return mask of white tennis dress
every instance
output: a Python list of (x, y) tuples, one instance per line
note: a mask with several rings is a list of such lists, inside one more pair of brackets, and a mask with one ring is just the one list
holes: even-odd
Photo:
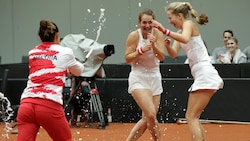
[(219, 75), (217, 71), (211, 63), (211, 60), (208, 54), (207, 50), (201, 37), (202, 36), (193, 36), (195, 37), (191, 37), (190, 41), (186, 44), (180, 43), (181, 47), (185, 52), (187, 56), (189, 62), (190, 70), (191, 68), (191, 73), (194, 79), (194, 83), (192, 85), (189, 89), (189, 91), (195, 91), (201, 89), (213, 89), (217, 90), (221, 88), (223, 88), (224, 83), (222, 79)]
[[(152, 49), (148, 51), (147, 51), (140, 56), (139, 57), (137, 60), (132, 63), (131, 64), (131, 71), (129, 75), (128, 81), (129, 85), (128, 92), (131, 93), (132, 93), (133, 90), (138, 89), (149, 89), (152, 91), (152, 95), (158, 95), (162, 93), (163, 91), (162, 84), (162, 80), (160, 71), (159, 66), (160, 61), (158, 59), (155, 55)], [(139, 41), (137, 46), (137, 50), (145, 44), (149, 42), (149, 40), (147, 39), (143, 39), (142, 34), (140, 29), (138, 29), (139, 37)]]

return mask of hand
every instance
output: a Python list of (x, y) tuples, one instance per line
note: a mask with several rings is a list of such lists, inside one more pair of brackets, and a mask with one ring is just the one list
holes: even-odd
[(170, 38), (165, 38), (164, 43), (166, 47), (169, 46), (170, 46), (171, 40)]
[(153, 26), (158, 29), (165, 35), (169, 36), (171, 31), (168, 29), (163, 27), (161, 23), (160, 23), (155, 20), (153, 20)]
[(145, 52), (149, 50), (151, 50), (152, 46), (153, 45), (149, 42), (150, 43), (146, 43), (142, 48), (142, 51)]
[(162, 32), (163, 32), (165, 28), (162, 26), (162, 24), (155, 20), (151, 21), (153, 22), (153, 27), (154, 27), (158, 29)]
[(225, 63), (225, 59), (224, 55), (220, 54), (219, 53), (217, 60), (221, 62), (221, 63)]
[(148, 33), (147, 38), (147, 40), (148, 38), (151, 43), (155, 43), (156, 41), (156, 39), (154, 35), (150, 33)]

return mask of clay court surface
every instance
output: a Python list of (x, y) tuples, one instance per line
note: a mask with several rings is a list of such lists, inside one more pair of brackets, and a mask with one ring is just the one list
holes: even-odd
[[(125, 140), (131, 129), (134, 125), (134, 123), (111, 123), (103, 129), (98, 129), (94, 127), (89, 128), (81, 127), (71, 128), (73, 139), (73, 141), (125, 141)], [(205, 129), (207, 141), (250, 141), (250, 125), (240, 124), (220, 124), (212, 123), (214, 124), (207, 123), (202, 125)], [(190, 136), (188, 130), (187, 124), (165, 123), (160, 125), (163, 141), (191, 141)], [(0, 122), (1, 141), (16, 141), (17, 134), (12, 134), (10, 133), (18, 128), (14, 127), (7, 135), (4, 131), (4, 124)], [(37, 141), (52, 141), (44, 130), (41, 128), (37, 136)], [(138, 141), (150, 141), (150, 135), (147, 130), (143, 135)]]

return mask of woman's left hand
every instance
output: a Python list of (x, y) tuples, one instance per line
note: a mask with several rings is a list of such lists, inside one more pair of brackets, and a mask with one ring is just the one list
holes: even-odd
[(156, 38), (153, 34), (149, 33), (148, 33), (147, 37), (151, 43), (155, 43), (156, 42)]

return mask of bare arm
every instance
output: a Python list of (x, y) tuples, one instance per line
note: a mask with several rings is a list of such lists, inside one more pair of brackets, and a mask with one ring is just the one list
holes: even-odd
[(174, 32), (167, 29), (162, 26), (162, 24), (155, 20), (153, 21), (154, 27), (156, 27), (157, 28), (165, 34), (170, 37), (174, 39), (174, 42), (171, 48), (170, 44), (170, 40), (165, 40), (165, 45), (167, 49), (168, 53), (171, 58), (173, 58), (177, 57), (178, 53), (180, 49), (180, 43), (184, 43), (184, 44), (188, 43), (188, 42), (192, 36), (198, 36), (200, 34), (199, 31), (198, 27), (190, 20), (188, 20), (183, 23), (182, 30), (178, 31), (179, 32)]
[(154, 53), (159, 60), (162, 61), (163, 61), (165, 57), (164, 46), (164, 38), (162, 32), (161, 32), (157, 29), (153, 30), (155, 31), (154, 34), (155, 32), (155, 37), (153, 37), (155, 39), (152, 41), (151, 40), (152, 37), (150, 37), (149, 38), (150, 42), (151, 42)]
[(125, 49), (125, 57), (126, 63), (130, 64), (132, 62), (140, 56), (140, 55), (136, 50), (137, 45), (139, 38), (139, 37), (136, 31), (134, 31), (130, 33), (127, 38)]
[[(157, 27), (157, 28), (168, 36), (179, 42), (183, 43), (187, 43), (190, 40), (191, 36), (195, 36), (199, 35), (199, 31), (195, 24), (190, 20), (185, 21), (183, 24), (182, 31), (180, 32), (174, 32), (167, 29), (162, 26), (162, 24), (157, 21), (154, 20), (153, 22), (155, 27)], [(193, 29), (195, 29), (195, 32), (193, 32)]]
[(188, 43), (188, 42), (190, 39), (192, 35), (193, 24), (195, 24), (191, 21), (187, 21), (183, 23), (183, 28), (181, 32), (176, 32), (170, 31), (169, 37), (170, 37), (177, 41), (185, 44)]
[[(138, 59), (140, 55), (138, 51), (136, 50), (139, 39), (139, 35), (137, 31), (134, 31), (130, 33), (127, 38), (125, 50), (125, 57), (126, 63), (131, 64), (129, 63), (133, 62)], [(151, 43), (149, 43), (145, 44), (142, 48), (142, 51), (145, 52), (151, 49), (152, 47)]]
[(165, 45), (168, 53), (171, 58), (176, 58), (178, 55), (180, 48), (180, 43), (178, 41), (174, 41), (173, 46), (172, 44), (172, 48), (170, 44), (170, 39), (166, 39), (165, 41)]
[(83, 73), (84, 69), (84, 64), (79, 63), (81, 62), (76, 62), (76, 64), (68, 68), (68, 73), (69, 71), (70, 75), (78, 76), (82, 75), (80, 74)]

